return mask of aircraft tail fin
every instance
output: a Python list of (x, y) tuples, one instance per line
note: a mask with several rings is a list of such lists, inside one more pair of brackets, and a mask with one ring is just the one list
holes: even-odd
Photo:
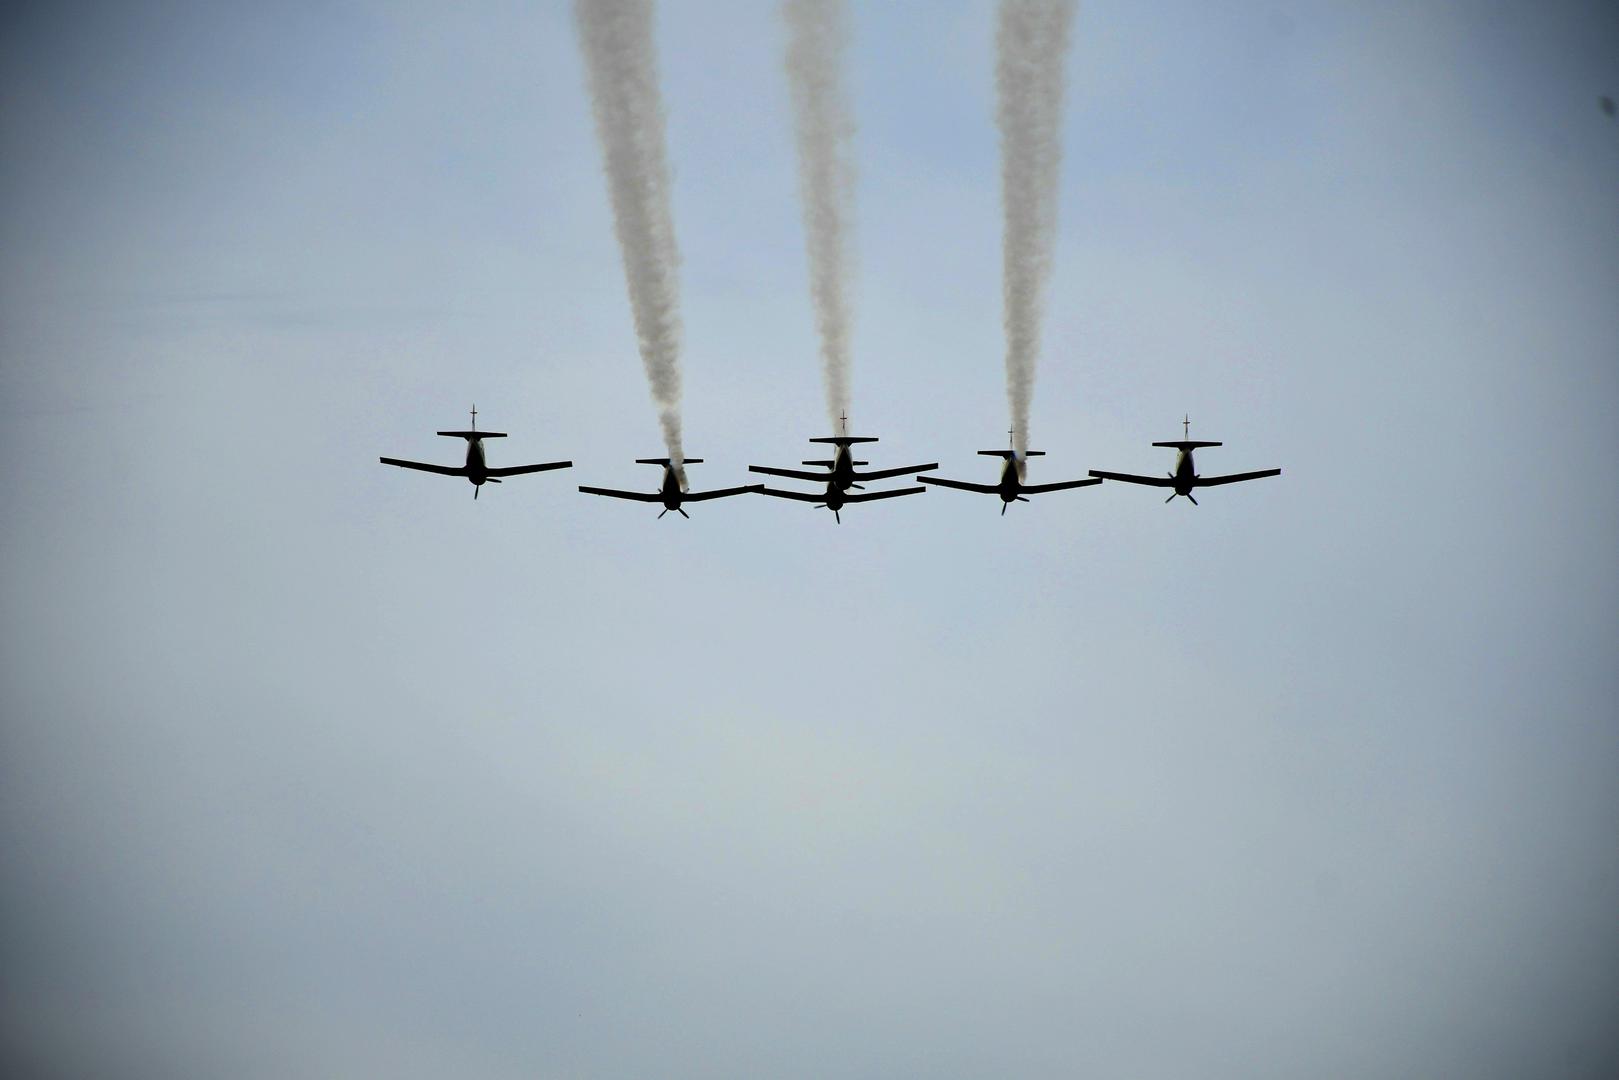
[(1182, 440), (1180, 441), (1165, 441), (1152, 443), (1153, 446), (1171, 448), (1182, 450), (1193, 450), (1198, 448), (1215, 447), (1223, 446), (1222, 442), (1214, 441), (1198, 441)]
[(478, 414), (474, 403), (470, 411), (471, 421), (471, 429), (463, 431), (437, 431), (438, 436), (465, 438), (470, 441), (476, 441), (483, 438), (494, 438), (507, 437), (505, 433), (486, 431), (477, 431), (476, 426), (476, 418)]
[[(649, 459), (635, 459), (636, 463), (668, 466), (672, 464), (671, 459), (667, 458), (651, 458)], [(702, 459), (691, 458), (687, 457), (682, 459), (681, 466), (693, 464), (702, 463)]]
[(830, 444), (845, 447), (855, 444), (875, 442), (879, 440), (874, 437), (833, 436), (829, 437), (814, 438), (807, 440), (813, 443)]
[[(1009, 449), (1002, 450), (981, 450), (977, 452), (980, 455), (997, 457), (1010, 460), (1016, 456), (1016, 451)], [(1045, 456), (1045, 452), (1029, 450), (1024, 452), (1024, 457)]]

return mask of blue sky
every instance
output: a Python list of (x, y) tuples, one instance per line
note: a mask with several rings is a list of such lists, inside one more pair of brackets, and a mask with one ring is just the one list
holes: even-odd
[[(1283, 466), (1282, 478), (1208, 492), (1199, 508), (1112, 483), (1012, 507), (948, 490), (829, 516), (799, 505), (737, 499), (694, 507), (691, 522), (576, 493), (576, 484), (649, 485), (660, 444), (632, 333), (569, 8), (561, 5), (91, 5), (11, 8), (0, 42), (0, 410), (4, 410), (0, 684), (0, 1050), (16, 1072), (122, 1075), (857, 1076), (1608, 1076), (1619, 987), (1616, 683), (1619, 507), (1605, 473), (1619, 450), (1619, 128), (1596, 104), (1615, 91), (1619, 19), (1595, 5), (1090, 5), (1074, 24), (1056, 265), (1033, 409), (1034, 480), (1165, 467), (1181, 414), (1223, 447), (1198, 460), (1204, 472)], [(852, 415), (882, 463), (940, 460), (944, 475), (993, 479), (977, 451), (1005, 438), (992, 5), (857, 5), (851, 83), (858, 127)], [(698, 485), (739, 483), (747, 464), (797, 461), (823, 426), (777, 13), (770, 4), (662, 3), (658, 31), (682, 269), (686, 441)], [(377, 466), (377, 455), (451, 460), (444, 439), (476, 400), (497, 464), (570, 457), (577, 467), (486, 490)]]

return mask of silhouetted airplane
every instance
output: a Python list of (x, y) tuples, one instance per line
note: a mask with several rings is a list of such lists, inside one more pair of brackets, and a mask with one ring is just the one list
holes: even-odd
[(498, 468), (489, 468), (486, 463), (482, 439), (507, 437), (506, 433), (494, 432), (481, 432), (476, 430), (476, 405), (472, 409), (472, 431), (438, 431), (440, 436), (465, 438), (468, 442), (466, 464), (459, 468), (384, 457), (379, 458), (380, 463), (433, 473), (466, 478), (474, 485), (475, 500), (483, 483), (500, 483), (504, 477), (571, 467), (571, 460), (532, 465)]
[[(1004, 458), (999, 484), (994, 485), (980, 484), (921, 475), (917, 478), (920, 483), (947, 487), (982, 493), (998, 495), (1002, 502), (1001, 515), (1005, 514), (1008, 505), (1015, 501), (1027, 502), (1025, 495), (1091, 486), (1102, 482), (1100, 477), (1040, 485), (1028, 485), (1024, 483), (1027, 457), (1044, 456), (1044, 452), (1026, 451), (1021, 459), (1013, 448), (1004, 450), (981, 450), (978, 455)], [(1011, 437), (1015, 432), (1009, 430)]]
[(832, 509), (836, 522), (841, 523), (840, 509), (847, 503), (870, 501), (922, 493), (927, 489), (920, 486), (875, 492), (866, 492), (859, 494), (849, 494), (838, 489), (835, 481), (828, 480), (825, 493), (817, 494), (764, 487), (759, 488), (762, 494), (817, 504), (816, 508)]
[(660, 465), (664, 471), (659, 492), (636, 492), (587, 486), (579, 486), (580, 492), (644, 502), (662, 502), (665, 509), (656, 516), (660, 519), (671, 510), (690, 518), (681, 507), (682, 502), (696, 502), (763, 490), (761, 485), (749, 485), (703, 492), (691, 492), (686, 489), (683, 475), (685, 466), (700, 463), (702, 459), (684, 458), (677, 469), (668, 458), (636, 459), (637, 463)]
[[(802, 461), (804, 465), (818, 466), (826, 470), (816, 472), (750, 465), (749, 471), (770, 475), (812, 481), (828, 481), (842, 493), (850, 489), (864, 490), (857, 481), (873, 481), (918, 473), (938, 468), (938, 463), (866, 472), (857, 471), (857, 466), (868, 465), (867, 461), (853, 460), (850, 450), (852, 444), (877, 442), (876, 437), (850, 437), (845, 435), (810, 439), (811, 443), (830, 444), (837, 446), (834, 458)], [(846, 414), (841, 419), (846, 433), (847, 421)]]
[[(1184, 440), (1178, 441), (1155, 442), (1151, 445), (1176, 449), (1178, 453), (1175, 470), (1163, 478), (1090, 470), (1090, 476), (1106, 479), (1153, 486), (1175, 488), (1165, 503), (1177, 496), (1186, 496), (1195, 506), (1197, 502), (1191, 493), (1194, 488), (1216, 486), (1281, 474), (1280, 468), (1203, 478), (1194, 472), (1193, 451), (1198, 448), (1222, 446), (1221, 442)], [(1183, 435), (1189, 435), (1189, 416), (1183, 419)]]

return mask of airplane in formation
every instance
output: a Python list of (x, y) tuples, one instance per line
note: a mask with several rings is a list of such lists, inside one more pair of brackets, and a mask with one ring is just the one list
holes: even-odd
[(749, 472), (817, 482), (824, 481), (834, 486), (839, 493), (864, 489), (858, 481), (873, 481), (924, 472), (938, 468), (938, 462), (923, 465), (863, 472), (858, 469), (870, 462), (852, 459), (851, 447), (856, 444), (878, 442), (876, 437), (852, 437), (846, 435), (847, 415), (840, 417), (845, 433), (838, 436), (809, 439), (811, 443), (835, 445), (834, 459), (806, 460), (801, 463), (824, 471), (809, 471), (760, 466), (749, 466)]
[[(979, 455), (997, 457), (1004, 459), (999, 483), (994, 485), (974, 483), (929, 476), (917, 476), (918, 481), (923, 484), (940, 486), (981, 493), (997, 495), (1002, 502), (1001, 515), (1005, 514), (1007, 507), (1013, 502), (1028, 502), (1026, 495), (1091, 486), (1102, 482), (1102, 478), (1094, 475), (1085, 479), (1047, 484), (1031, 485), (1025, 483), (1027, 457), (1045, 456), (1044, 452), (1029, 450), (1020, 455), (1010, 446), (1004, 450), (980, 450)], [(1009, 444), (1013, 442), (1015, 430), (1009, 430)]]
[(702, 492), (692, 492), (687, 489), (684, 477), (684, 466), (701, 463), (702, 459), (683, 458), (677, 467), (669, 458), (636, 459), (636, 463), (658, 465), (663, 468), (662, 481), (658, 492), (640, 492), (585, 486), (578, 487), (581, 492), (598, 495), (644, 502), (661, 502), (665, 508), (656, 516), (660, 519), (672, 510), (689, 519), (681, 504), (763, 491), (762, 485), (748, 485)]
[(818, 494), (767, 487), (759, 487), (762, 494), (816, 504), (816, 508), (826, 508), (832, 511), (837, 522), (841, 523), (841, 510), (847, 503), (862, 502), (923, 493), (927, 490), (919, 486), (873, 492), (864, 492), (853, 494), (839, 489), (835, 481), (829, 479), (824, 493)]
[(484, 483), (499, 483), (505, 477), (572, 467), (572, 461), (563, 461), (492, 469), (487, 465), (482, 440), (507, 437), (506, 433), (476, 430), (477, 411), (474, 404), (471, 411), (471, 431), (438, 431), (437, 435), (447, 437), (459, 437), (467, 440), (466, 464), (460, 468), (386, 457), (379, 457), (380, 463), (416, 470), (468, 479), (474, 486), (474, 499)]
[(1178, 451), (1175, 469), (1164, 477), (1156, 477), (1117, 473), (1092, 469), (1088, 471), (1092, 477), (1158, 487), (1170, 487), (1174, 489), (1165, 503), (1178, 496), (1184, 496), (1196, 506), (1198, 501), (1191, 495), (1194, 488), (1215, 486), (1279, 475), (1281, 468), (1211, 477), (1198, 476), (1194, 469), (1193, 454), (1195, 449), (1222, 446), (1220, 441), (1189, 441), (1189, 415), (1183, 418), (1183, 441), (1154, 442), (1152, 446), (1172, 448)]
[[(938, 468), (938, 463), (862, 472), (868, 461), (853, 459), (851, 446), (879, 441), (875, 438), (843, 435), (811, 439), (811, 443), (835, 445), (834, 458), (803, 461), (817, 472), (751, 465), (750, 472), (825, 483), (827, 489), (819, 494), (773, 488), (758, 483), (695, 493), (687, 489), (684, 468), (703, 459), (684, 458), (677, 465), (669, 458), (637, 459), (637, 463), (662, 466), (663, 476), (658, 491), (648, 492), (579, 486), (580, 492), (664, 505), (658, 519), (673, 510), (688, 518), (682, 504), (751, 493), (812, 503), (831, 510), (841, 524), (841, 509), (847, 504), (925, 493), (925, 485), (867, 493), (860, 482), (920, 473)], [(1003, 458), (1000, 482), (994, 485), (917, 475), (919, 483), (999, 496), (1002, 516), (1011, 502), (1028, 502), (1028, 495), (1089, 486), (1108, 480), (1173, 489), (1166, 502), (1183, 495), (1196, 505), (1192, 490), (1279, 475), (1281, 468), (1217, 476), (1201, 476), (1195, 472), (1193, 454), (1196, 449), (1222, 446), (1222, 442), (1190, 440), (1189, 416), (1183, 417), (1183, 440), (1152, 443), (1178, 452), (1175, 468), (1163, 477), (1129, 474), (1091, 469), (1087, 479), (1035, 485), (1026, 483), (1027, 458), (1046, 455), (1041, 451), (980, 450), (979, 455)], [(572, 467), (571, 460), (492, 469), (484, 458), (483, 439), (507, 437), (506, 433), (476, 430), (477, 407), (472, 407), (470, 431), (438, 431), (439, 436), (464, 438), (468, 443), (466, 463), (459, 468), (381, 456), (382, 464), (465, 478), (474, 485), (474, 499), (484, 483), (500, 483), (505, 477)], [(841, 418), (846, 433), (847, 416)]]

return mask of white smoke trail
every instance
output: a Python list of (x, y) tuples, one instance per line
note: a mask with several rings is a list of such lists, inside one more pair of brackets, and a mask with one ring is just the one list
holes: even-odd
[(810, 284), (820, 342), (827, 407), (833, 424), (846, 413), (850, 397), (849, 229), (852, 223), (854, 175), (851, 146), (854, 125), (842, 78), (843, 58), (849, 39), (847, 10), (843, 0), (785, 0), (783, 10), (790, 31), (785, 65), (789, 77), (798, 152), (800, 188), (810, 272)]
[(670, 182), (664, 140), (664, 111), (659, 90), (653, 34), (653, 0), (576, 0), (575, 14), (604, 161), (615, 224), (640, 351), (669, 456), (677, 462), (683, 460), (680, 409), (681, 388), (679, 362), (681, 335), (677, 270), (679, 261), (670, 208)]
[(1003, 247), (1003, 290), (1007, 385), (1015, 447), (1020, 454), (1027, 450), (1029, 410), (1040, 346), (1045, 294), (1051, 271), (1057, 222), (1057, 191), (1061, 150), (1059, 134), (1064, 83), (1063, 68), (1075, 6), (1072, 0), (1001, 0), (998, 21), (998, 121), (1002, 147)]

